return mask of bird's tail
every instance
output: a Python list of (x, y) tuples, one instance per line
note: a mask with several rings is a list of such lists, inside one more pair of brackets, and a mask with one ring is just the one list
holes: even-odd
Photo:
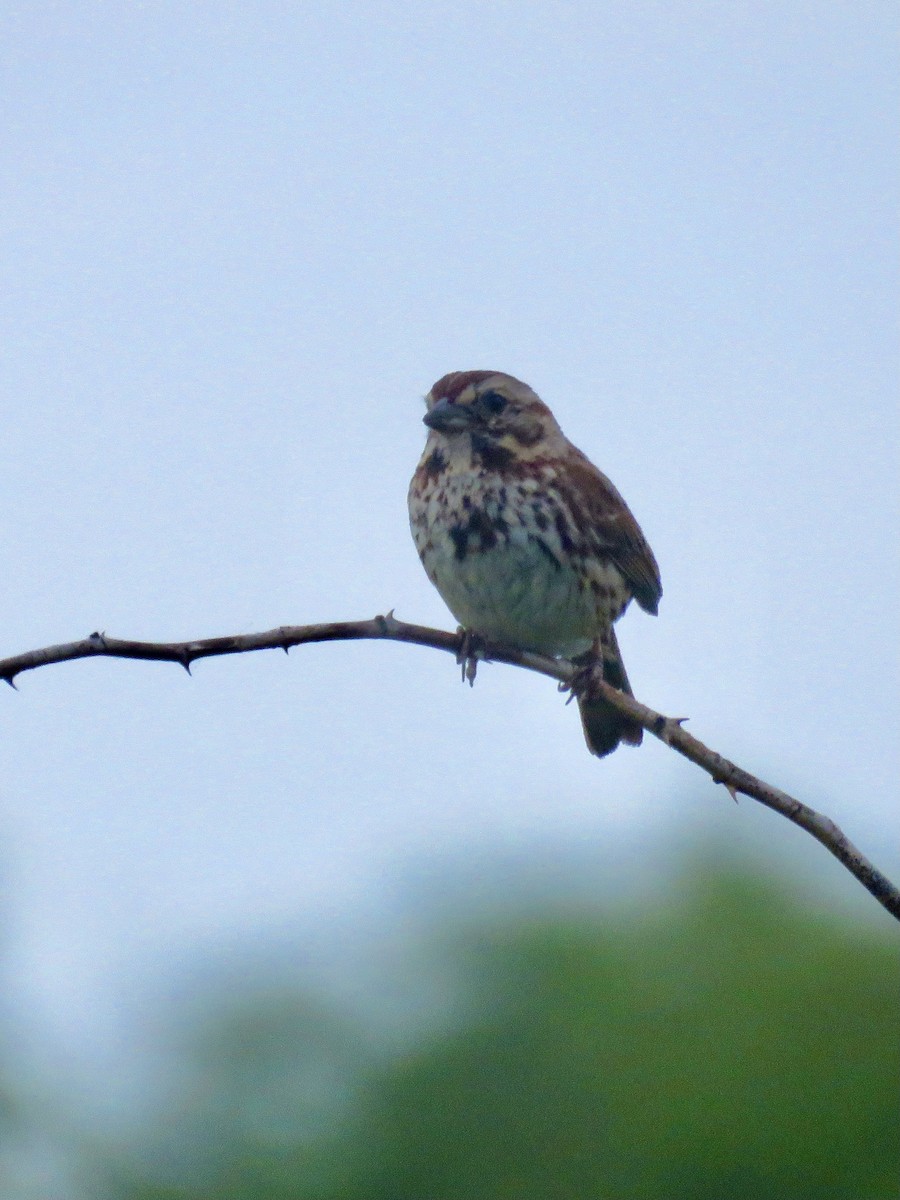
[[(616, 749), (620, 742), (636, 746), (641, 744), (643, 735), (642, 727), (634, 721), (624, 716), (602, 699), (580, 699), (579, 706), (585, 736), (589, 750), (599, 757), (606, 756)], [(604, 681), (629, 695), (633, 695), (619, 650), (614, 630), (611, 628), (601, 643), (603, 673)]]

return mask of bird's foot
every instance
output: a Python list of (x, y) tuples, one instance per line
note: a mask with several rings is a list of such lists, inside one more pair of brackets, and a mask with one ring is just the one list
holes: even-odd
[(473, 687), (477, 672), (478, 661), (486, 658), (484, 641), (472, 632), (460, 626), (457, 631), (460, 638), (460, 642), (455, 662), (461, 667), (461, 677), (463, 683), (467, 682)]
[(559, 682), (558, 691), (569, 693), (566, 705), (580, 698), (592, 698), (599, 690), (595, 685), (605, 681), (604, 677), (603, 660), (599, 656), (573, 663), (575, 670), (573, 675), (568, 682)]

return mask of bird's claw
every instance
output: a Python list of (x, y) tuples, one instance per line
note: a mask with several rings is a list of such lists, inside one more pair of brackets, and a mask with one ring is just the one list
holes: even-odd
[(574, 673), (569, 681), (558, 683), (559, 692), (568, 692), (567, 705), (574, 700), (589, 696), (596, 691), (595, 684), (604, 682), (604, 676), (602, 659), (597, 658), (576, 666)]
[(463, 683), (469, 682), (470, 687), (474, 685), (477, 672), (478, 660), (485, 658), (483, 644), (477, 636), (460, 626), (457, 631), (460, 638), (460, 642), (455, 662), (461, 667), (461, 679)]

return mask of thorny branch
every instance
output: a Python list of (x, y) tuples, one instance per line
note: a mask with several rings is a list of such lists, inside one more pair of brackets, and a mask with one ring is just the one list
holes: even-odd
[[(15, 688), (15, 678), (23, 672), (54, 663), (99, 656), (180, 663), (190, 674), (191, 664), (198, 659), (268, 649), (284, 649), (308, 643), (368, 639), (379, 639), (420, 645), (453, 653), (461, 661), (470, 654), (470, 644), (464, 635), (401, 622), (391, 613), (368, 620), (281, 627), (260, 633), (173, 643), (151, 643), (112, 638), (95, 632), (82, 640), (43, 648), (0, 660), (0, 677)], [(639, 722), (645, 729), (705, 771), (717, 783), (722, 784), (734, 798), (743, 793), (774, 810), (818, 839), (895, 918), (900, 920), (900, 890), (865, 857), (830, 819), (725, 759), (682, 728), (683, 719), (667, 717), (605, 683), (594, 681), (591, 686), (619, 711)], [(557, 680), (562, 685), (570, 685), (577, 670), (568, 662), (498, 646), (483, 647), (482, 657), (531, 670)]]

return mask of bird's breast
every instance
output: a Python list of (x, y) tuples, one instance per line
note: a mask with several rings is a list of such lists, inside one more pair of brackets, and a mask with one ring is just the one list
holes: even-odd
[(425, 458), (410, 491), (410, 515), (414, 539), (427, 572), (455, 617), (464, 627), (490, 640), (545, 654), (571, 656), (582, 653), (620, 613), (629, 599), (622, 577), (614, 565), (592, 562), (581, 550), (562, 495), (555, 488), (553, 475), (502, 478), (474, 470), (425, 470)]

